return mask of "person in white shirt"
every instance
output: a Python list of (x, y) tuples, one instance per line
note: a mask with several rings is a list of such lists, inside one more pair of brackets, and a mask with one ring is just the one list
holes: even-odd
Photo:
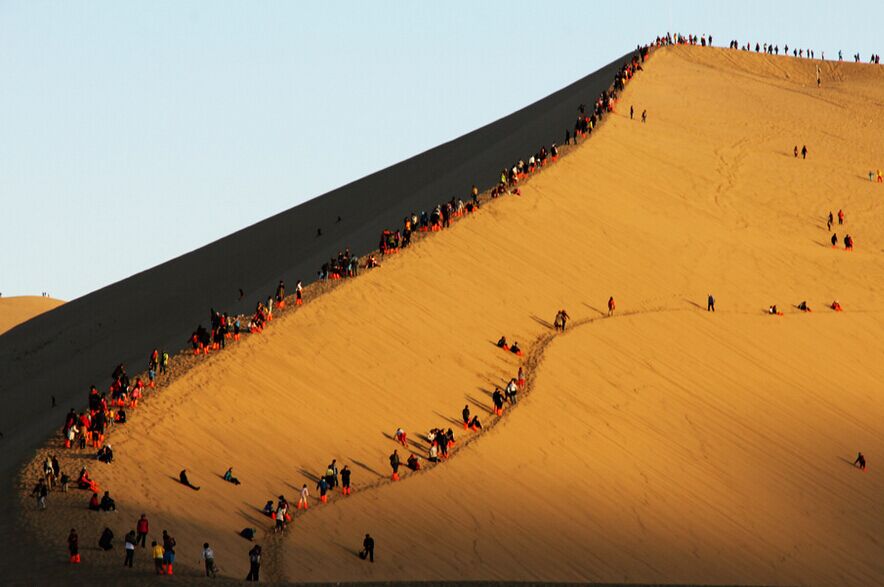
[(201, 557), (205, 564), (206, 577), (214, 578), (217, 574), (217, 568), (215, 564), (215, 557), (213, 549), (209, 545), (208, 543), (204, 543)]

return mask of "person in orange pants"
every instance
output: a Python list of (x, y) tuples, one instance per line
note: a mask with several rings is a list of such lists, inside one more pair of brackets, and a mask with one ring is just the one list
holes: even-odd
[(70, 555), (70, 563), (74, 564), (78, 564), (81, 562), (78, 547), (78, 536), (75, 529), (72, 528), (68, 537), (68, 547)]

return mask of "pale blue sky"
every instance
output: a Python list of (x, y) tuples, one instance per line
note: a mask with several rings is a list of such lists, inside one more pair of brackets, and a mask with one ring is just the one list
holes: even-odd
[(0, 0), (0, 207), (5, 217), (0, 237), (0, 291), (5, 296), (47, 292), (66, 301), (184, 253), (245, 226), (490, 122), (554, 91), (666, 30), (712, 34), (717, 46), (735, 37), (825, 50), (827, 57), (881, 51), (882, 4), (853, 2), (848, 11), (835, 2), (499, 2), (495, 1), (305, 2), (70, 1)]

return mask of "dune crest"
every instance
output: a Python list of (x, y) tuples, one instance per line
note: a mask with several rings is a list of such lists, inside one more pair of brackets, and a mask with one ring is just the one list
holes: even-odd
[(0, 335), (20, 324), (36, 316), (62, 305), (64, 301), (42, 296), (15, 296), (11, 297), (0, 297)]

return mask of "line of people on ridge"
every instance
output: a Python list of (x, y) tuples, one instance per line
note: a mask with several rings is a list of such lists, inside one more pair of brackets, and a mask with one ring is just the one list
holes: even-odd
[[(137, 378), (134, 385), (129, 379), (122, 364), (115, 370), (109, 398), (93, 386), (90, 390), (90, 410), (79, 415), (72, 409), (63, 431), (65, 440), (75, 429), (74, 439), (85, 439), (75, 444), (84, 448), (87, 441), (100, 450), (103, 462), (113, 463), (112, 448), (104, 442), (108, 422), (125, 423), (125, 407), (135, 408), (146, 387), (154, 387), (157, 374), (166, 372), (169, 366), (169, 354), (154, 350), (148, 361), (148, 385)], [(244, 315), (230, 317), (226, 312), (210, 310), (211, 329), (207, 330), (200, 324), (189, 339), (195, 354), (204, 354), (224, 348), (229, 338), (238, 339), (243, 332), (258, 333), (272, 318), (273, 308), (285, 308), (284, 284), (281, 280), (275, 295), (257, 303), (255, 313), (243, 328)], [(468, 202), (454, 199), (438, 206), (428, 215), (411, 215), (402, 223), (411, 230), (432, 231), (435, 225), (447, 226), (451, 218), (479, 209), (478, 187), (473, 186)], [(429, 431), (426, 437), (430, 444), (426, 458), (432, 462), (445, 459), (455, 441), (452, 429), (435, 428)], [(493, 412), (501, 416), (504, 400), (515, 405), (518, 388), (525, 384), (521, 366), (517, 378), (512, 379), (502, 392), (498, 387), (492, 395)], [(357, 275), (358, 259), (347, 252), (331, 262), (321, 276), (327, 278), (333, 273), (352, 277)], [(637, 64), (648, 56), (649, 45), (639, 49), (639, 54), (621, 68), (614, 86), (620, 89), (641, 67)], [(157, 565), (158, 573), (172, 574), (174, 558), (174, 544), (167, 544), (164, 530), (164, 545), (153, 544), (162, 564)], [(548, 152), (544, 146), (522, 166), (521, 174), (530, 173), (530, 160), (534, 158), (534, 171), (545, 163), (558, 157), (558, 147), (553, 143)], [(87, 468), (83, 467), (77, 479), (77, 487), (92, 492), (91, 506), (101, 490), (97, 482), (92, 479)], [(317, 484), (321, 502), (338, 483), (333, 474), (337, 472), (333, 462), (329, 471)], [(596, 104), (600, 115), (602, 110), (611, 111), (617, 92), (613, 89), (602, 93)], [(483, 429), (479, 417), (470, 413), (468, 405), (462, 413), (464, 428), (475, 431)], [(116, 505), (108, 490), (98, 502), (98, 511), (116, 511)], [(68, 541), (72, 562), (80, 562), (76, 531), (72, 530)], [(346, 465), (340, 473), (346, 496), (350, 493), (350, 470)], [(54, 467), (50, 466), (53, 478), (60, 478), (66, 490), (68, 479), (59, 469), (56, 458)], [(35, 491), (44, 508), (49, 487), (45, 478), (39, 481), (48, 489)], [(411, 454), (405, 465), (414, 470), (420, 469), (419, 456)], [(228, 469), (222, 479), (237, 486), (239, 480), (232, 476), (232, 469)], [(106, 527), (100, 542), (108, 545), (114, 536)], [(142, 521), (147, 536), (146, 518), (142, 515), (135, 536), (141, 536)], [(298, 305), (302, 302), (302, 285), (299, 281), (296, 292)], [(186, 470), (181, 473), (181, 482), (195, 489), (185, 478)], [(209, 562), (214, 558), (203, 552), (209, 574)], [(516, 343), (510, 351), (522, 355)], [(128, 559), (130, 541), (127, 533), (126, 547)], [(499, 189), (492, 197), (505, 193), (505, 189)], [(376, 265), (371, 255), (367, 267)], [(285, 522), (287, 512), (284, 506), (282, 518)], [(68, 445), (74, 448), (73, 439)], [(279, 506), (272, 513), (279, 513)]]
[[(770, 55), (780, 55), (780, 48), (779, 44), (769, 43), (765, 42), (763, 43), (755, 42), (754, 47), (754, 53), (764, 53)], [(816, 59), (815, 50), (811, 49), (797, 48), (793, 46), (792, 51), (792, 57), (814, 59)], [(753, 49), (752, 44), (748, 42), (742, 45), (736, 40), (732, 40), (729, 44), (729, 49), (736, 49), (749, 52)], [(873, 52), (870, 56), (869, 64), (880, 64), (880, 55)], [(783, 50), (783, 56), (789, 56), (789, 45), (784, 43)], [(861, 59), (860, 53), (854, 53), (853, 58), (854, 62), (859, 63)], [(843, 61), (843, 54), (841, 50), (838, 51), (838, 61)], [(821, 52), (820, 60), (825, 60), (825, 51)]]

